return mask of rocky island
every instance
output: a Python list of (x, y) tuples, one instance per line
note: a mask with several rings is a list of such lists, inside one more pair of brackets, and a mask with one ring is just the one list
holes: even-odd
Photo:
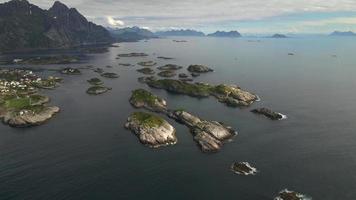
[(141, 112), (135, 112), (129, 117), (125, 126), (125, 127), (133, 132), (139, 139), (141, 143), (146, 145), (152, 148), (157, 148), (162, 146), (173, 145), (177, 143), (176, 131), (174, 127), (167, 122), (167, 121), (160, 117), (149, 113)]
[(168, 116), (183, 124), (190, 128), (190, 130), (194, 137), (194, 140), (198, 143), (200, 147), (203, 152), (216, 152), (220, 150), (223, 144), (231, 139), (236, 135), (237, 135), (237, 131), (233, 130), (231, 127), (223, 125), (224, 124), (214, 121), (209, 121), (201, 119), (185, 111), (181, 110), (177, 110), (169, 113)]
[(160, 89), (164, 89), (170, 92), (174, 93), (183, 94), (194, 97), (200, 97), (198, 98), (213, 96), (217, 98), (221, 102), (229, 106), (233, 107), (244, 106), (248, 106), (257, 100), (258, 100), (258, 96), (244, 90), (237, 86), (233, 85), (228, 85), (222, 84), (215, 86), (209, 84), (203, 83), (190, 83), (183, 81), (179, 80), (167, 79), (163, 79), (159, 80), (149, 80), (145, 83), (151, 87)]
[(167, 110), (167, 104), (165, 100), (151, 93), (146, 90), (142, 89), (137, 89), (132, 92), (132, 95), (129, 101), (134, 107), (139, 108), (145, 108), (151, 111), (158, 112), (166, 112)]

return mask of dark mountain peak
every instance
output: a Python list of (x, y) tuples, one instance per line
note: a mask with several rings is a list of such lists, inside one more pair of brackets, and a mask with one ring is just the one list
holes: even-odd
[(56, 14), (67, 13), (69, 10), (69, 8), (64, 4), (59, 1), (55, 1), (55, 2), (51, 8), (50, 7), (49, 12), (54, 13), (52, 14)]
[(12, 0), (6, 3), (9, 4), (13, 4), (22, 5), (20, 4), (25, 5), (29, 5), (30, 3), (26, 0)]

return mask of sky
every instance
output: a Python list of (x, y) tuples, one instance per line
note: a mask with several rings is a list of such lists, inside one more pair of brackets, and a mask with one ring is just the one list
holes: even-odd
[[(74, 7), (91, 21), (107, 27), (119, 27), (137, 26), (149, 29), (153, 31), (187, 28), (199, 30), (208, 33), (218, 30), (236, 30), (242, 33), (249, 34), (284, 33), (284, 34), (299, 33), (329, 33), (335, 30), (344, 31), (356, 31), (356, 0), (177, 0), (173, 1), (169, 0), (60, 0), (70, 7)], [(43, 8), (47, 9), (55, 2), (48, 0), (29, 0), (30, 2)], [(1, 3), (7, 0), (0, 0)]]

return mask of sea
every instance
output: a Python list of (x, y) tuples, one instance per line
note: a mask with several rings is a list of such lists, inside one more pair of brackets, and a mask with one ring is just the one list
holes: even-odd
[[(0, 123), (0, 200), (71, 200), (166, 199), (175, 200), (226, 199), (255, 200), (274, 199), (281, 190), (287, 189), (299, 192), (317, 200), (356, 200), (356, 39), (352, 37), (297, 37), (284, 39), (253, 38), (171, 37), (130, 43), (119, 43), (117, 47), (110, 47), (108, 52), (99, 54), (88, 54), (81, 63), (61, 65), (1, 65), (0, 68), (29, 68), (43, 77), (53, 75), (65, 79), (59, 88), (40, 91), (51, 98), (51, 104), (61, 107), (61, 112), (43, 125), (29, 128), (13, 128)], [(177, 145), (153, 149), (142, 145), (134, 134), (124, 128), (127, 118), (132, 112), (139, 111), (130, 105), (129, 100), (132, 90), (139, 88), (146, 89), (166, 100), (170, 109), (184, 109), (204, 119), (223, 122), (237, 130), (239, 134), (232, 141), (226, 143), (218, 153), (203, 153), (198, 146), (188, 128), (160, 114), (177, 129)], [(213, 98), (195, 98), (150, 88), (136, 80), (143, 75), (135, 70), (141, 68), (137, 63), (151, 60), (158, 63), (154, 68), (167, 64), (174, 64), (185, 66), (178, 73), (187, 73), (187, 67), (192, 64), (202, 64), (213, 68), (214, 72), (203, 74), (193, 81), (214, 84), (234, 84), (259, 96), (261, 100), (248, 107), (238, 108), (227, 107)], [(95, 77), (102, 78), (104, 85), (113, 88), (108, 93), (96, 96), (85, 94), (89, 86), (87, 80)], [(242, 176), (233, 173), (229, 168), (233, 162), (248, 162), (259, 171), (254, 176)], [(251, 109), (265, 107), (287, 115), (287, 120), (273, 121), (265, 117), (251, 113)], [(47, 54), (59, 54), (55, 51), (0, 55), (0, 58), (22, 58), (28, 56), (43, 56)], [(105, 72), (114, 72), (121, 76), (117, 79), (106, 79), (89, 69), (88, 65), (103, 68)], [(65, 67), (81, 68), (82, 76), (62, 75), (57, 71)], [(148, 57), (115, 58), (119, 54), (132, 52), (147, 53)], [(119, 66), (119, 63), (129, 63), (136, 66)], [(172, 57), (171, 60), (158, 59), (159, 56)], [(185, 40), (188, 42), (176, 42), (172, 40)]]

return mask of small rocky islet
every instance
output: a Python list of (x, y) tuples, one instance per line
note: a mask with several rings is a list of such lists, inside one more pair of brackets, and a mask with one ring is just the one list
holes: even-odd
[(38, 125), (42, 124), (53, 117), (57, 113), (61, 110), (56, 106), (48, 106), (50, 99), (49, 97), (39, 94), (37, 89), (49, 88), (51, 89), (57, 87), (58, 81), (59, 79), (53, 77), (42, 80), (39, 76), (35, 75), (32, 71), (15, 69), (16, 70), (10, 70), (2, 69), (0, 72), (0, 118), (4, 123), (14, 127), (25, 127)]
[(146, 68), (142, 68), (135, 71), (139, 72), (143, 74), (150, 75), (156, 74), (154, 73), (156, 72), (152, 69), (148, 67), (144, 67)]
[(148, 55), (149, 54), (141, 53), (125, 53), (123, 54), (119, 54), (116, 56), (121, 57), (147, 57)]
[(95, 85), (90, 87), (89, 87), (86, 92), (91, 95), (98, 95), (103, 94), (109, 91), (110, 90), (112, 89), (104, 86), (99, 85)]
[(101, 73), (100, 75), (105, 78), (116, 79), (114, 78), (119, 78), (119, 75), (115, 73), (111, 73), (107, 72), (105, 73)]
[(86, 81), (88, 82), (88, 83), (95, 86), (99, 85), (103, 85), (103, 81), (102, 83), (101, 79), (97, 78), (92, 78)]
[(173, 77), (177, 75), (175, 72), (176, 71), (170, 70), (166, 70), (159, 72), (157, 75), (161, 77), (169, 78)]
[(281, 191), (280, 191), (278, 195), (273, 199), (275, 200), (311, 200), (312, 198), (297, 192), (286, 189), (285, 189)]
[(187, 69), (189, 72), (194, 73), (202, 73), (213, 72), (214, 70), (204, 65), (190, 65)]
[(172, 64), (166, 64), (166, 65), (158, 67), (157, 69), (162, 70), (179, 70), (183, 68), (183, 67), (178, 65)]
[(257, 173), (257, 169), (256, 168), (251, 166), (250, 163), (246, 162), (234, 162), (231, 166), (231, 170), (235, 173), (239, 175), (246, 175), (244, 176), (251, 175), (255, 175)]
[(158, 112), (166, 112), (167, 110), (167, 102), (163, 99), (151, 93), (146, 90), (142, 89), (138, 89), (133, 91), (131, 97), (129, 101), (131, 104), (132, 105), (137, 108), (145, 108), (151, 111)]
[(174, 127), (161, 117), (153, 114), (142, 112), (136, 112), (131, 114), (126, 123), (125, 127), (133, 132), (139, 139), (141, 143), (148, 146), (152, 148), (157, 148), (162, 146), (173, 145), (177, 143), (176, 131)]
[(252, 110), (251, 111), (251, 112), (256, 114), (263, 115), (268, 118), (272, 120), (282, 120), (287, 118), (286, 116), (282, 114), (271, 110), (267, 108), (257, 108)]
[(148, 67), (155, 66), (157, 63), (153, 61), (144, 61), (137, 63), (137, 64), (141, 66)]

